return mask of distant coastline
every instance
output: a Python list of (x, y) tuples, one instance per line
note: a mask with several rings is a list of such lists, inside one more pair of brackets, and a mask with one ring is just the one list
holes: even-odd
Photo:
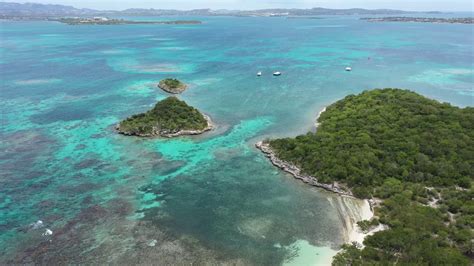
[(74, 18), (47, 19), (50, 21), (55, 21), (66, 24), (71, 25), (116, 25), (139, 24), (179, 24), (177, 25), (186, 24), (202, 24), (202, 22), (197, 20), (187, 20), (165, 21), (139, 21), (131, 20), (117, 19), (113, 19), (105, 17), (100, 17), (84, 18), (76, 17)]
[(458, 24), (474, 24), (474, 19), (473, 17), (461, 18), (436, 18), (414, 17), (379, 17), (377, 18), (361, 18), (361, 20), (364, 20), (370, 22), (407, 22), (430, 23), (437, 23)]
[[(332, 15), (389, 15), (412, 14), (418, 12), (389, 9), (370, 9), (356, 8), (334, 9), (318, 7), (310, 8), (273, 8), (253, 10), (229, 10), (223, 9), (215, 10), (206, 8), (204, 9), (196, 9), (188, 10), (131, 8), (123, 10), (100, 10), (81, 8), (76, 8), (72, 6), (30, 3), (24, 3), (24, 4), (8, 2), (0, 2), (0, 19), (15, 20), (47, 20), (47, 18), (77, 17), (112, 16), (214, 16), (258, 17), (306, 17)], [(433, 11), (429, 13), (439, 13), (441, 12)]]

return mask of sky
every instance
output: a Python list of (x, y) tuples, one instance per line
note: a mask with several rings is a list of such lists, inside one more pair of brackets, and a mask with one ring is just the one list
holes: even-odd
[(238, 9), (242, 10), (268, 8), (310, 8), (314, 7), (337, 8), (351, 8), (355, 7), (373, 9), (383, 8), (396, 9), (415, 11), (462, 11), (473, 12), (473, 0), (372, 0), (321, 0), (317, 1), (305, 0), (31, 0), (25, 1), (17, 0), (2, 0), (2, 2), (17, 2), (21, 3), (28, 2), (70, 5), (80, 8), (107, 9), (108, 10), (120, 10), (130, 8), (146, 8), (169, 9), (177, 9), (184, 10), (200, 8), (225, 9)]

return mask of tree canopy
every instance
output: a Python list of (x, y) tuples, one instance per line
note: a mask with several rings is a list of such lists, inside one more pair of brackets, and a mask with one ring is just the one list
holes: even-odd
[(164, 79), (162, 82), (171, 88), (177, 88), (183, 84), (177, 79), (171, 78), (166, 78), (168, 79)]
[(158, 87), (165, 91), (169, 93), (178, 94), (183, 92), (187, 89), (187, 85), (180, 81), (180, 80), (172, 78), (166, 78), (168, 79), (164, 79), (159, 82)]
[[(397, 89), (376, 89), (356, 95), (350, 95), (331, 105), (321, 114), (317, 131), (293, 138), (269, 140), (269, 144), (279, 158), (299, 166), (302, 171), (315, 177), (322, 183), (340, 182), (348, 185), (356, 196), (364, 198), (376, 197), (384, 200), (380, 207), (375, 211), (381, 223), (388, 225), (390, 229), (377, 233), (365, 239), (365, 249), (350, 245), (344, 246), (344, 251), (335, 257), (334, 264), (353, 264), (368, 263), (383, 264), (390, 262), (440, 265), (445, 264), (468, 265), (468, 257), (473, 257), (474, 195), (472, 185), (474, 177), (474, 107), (459, 108), (432, 100), (410, 91)], [(375, 223), (366, 221), (359, 225), (367, 227)]]
[(155, 135), (175, 133), (184, 130), (204, 130), (208, 125), (208, 123), (204, 116), (195, 108), (186, 104), (185, 102), (180, 100), (175, 97), (169, 97), (155, 104), (154, 108), (145, 113), (134, 115), (121, 122), (118, 127), (120, 132), (132, 135)]

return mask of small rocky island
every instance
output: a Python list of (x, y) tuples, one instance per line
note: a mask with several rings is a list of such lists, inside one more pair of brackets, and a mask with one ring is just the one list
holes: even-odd
[(162, 80), (159, 82), (158, 87), (165, 91), (169, 93), (175, 94), (179, 94), (183, 92), (187, 89), (188, 86), (182, 82), (177, 79), (169, 78)]
[(184, 135), (196, 135), (201, 134), (214, 128), (209, 117), (201, 113), (195, 108), (189, 105), (175, 97), (169, 97), (159, 102), (153, 108), (145, 113), (134, 115), (124, 120), (117, 125), (116, 128), (119, 133), (130, 136), (151, 137), (157, 136), (166, 137), (174, 137)]
[(439, 23), (460, 24), (473, 24), (474, 22), (474, 18), (470, 17), (464, 18), (438, 18), (416, 17), (373, 17), (371, 18), (367, 17), (365, 18), (361, 18), (361, 20), (365, 20), (371, 22), (408, 22), (431, 23)]

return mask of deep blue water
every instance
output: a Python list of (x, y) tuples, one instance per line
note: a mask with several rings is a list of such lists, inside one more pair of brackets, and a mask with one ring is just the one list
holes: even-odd
[[(341, 198), (302, 184), (274, 168), (253, 146), (256, 141), (269, 137), (294, 136), (314, 129), (315, 116), (325, 106), (349, 94), (373, 88), (394, 87), (411, 89), (426, 96), (461, 107), (474, 105), (474, 85), (473, 25), (398, 23), (369, 23), (354, 17), (330, 17), (315, 19), (204, 17), (202, 25), (158, 25), (72, 26), (51, 22), (1, 22), (0, 65), (1, 88), (0, 233), (0, 262), (79, 263), (206, 263), (277, 264), (294, 262), (303, 257), (325, 262), (345, 240), (344, 222), (340, 215)], [(211, 116), (219, 128), (202, 136), (173, 139), (141, 139), (116, 135), (113, 124), (132, 114), (146, 110), (167, 95), (156, 88), (156, 82), (165, 77), (176, 77), (190, 84), (190, 88), (179, 97)], [(42, 219), (44, 227), (32, 230), (30, 224)], [(54, 232), (51, 236), (42, 236), (47, 227)], [(282, 77), (272, 77), (272, 71), (282, 71)], [(357, 208), (357, 202), (347, 202), (350, 208)], [(353, 67), (353, 72), (343, 71), (347, 65)], [(264, 75), (257, 79), (256, 71), (263, 71)]]

